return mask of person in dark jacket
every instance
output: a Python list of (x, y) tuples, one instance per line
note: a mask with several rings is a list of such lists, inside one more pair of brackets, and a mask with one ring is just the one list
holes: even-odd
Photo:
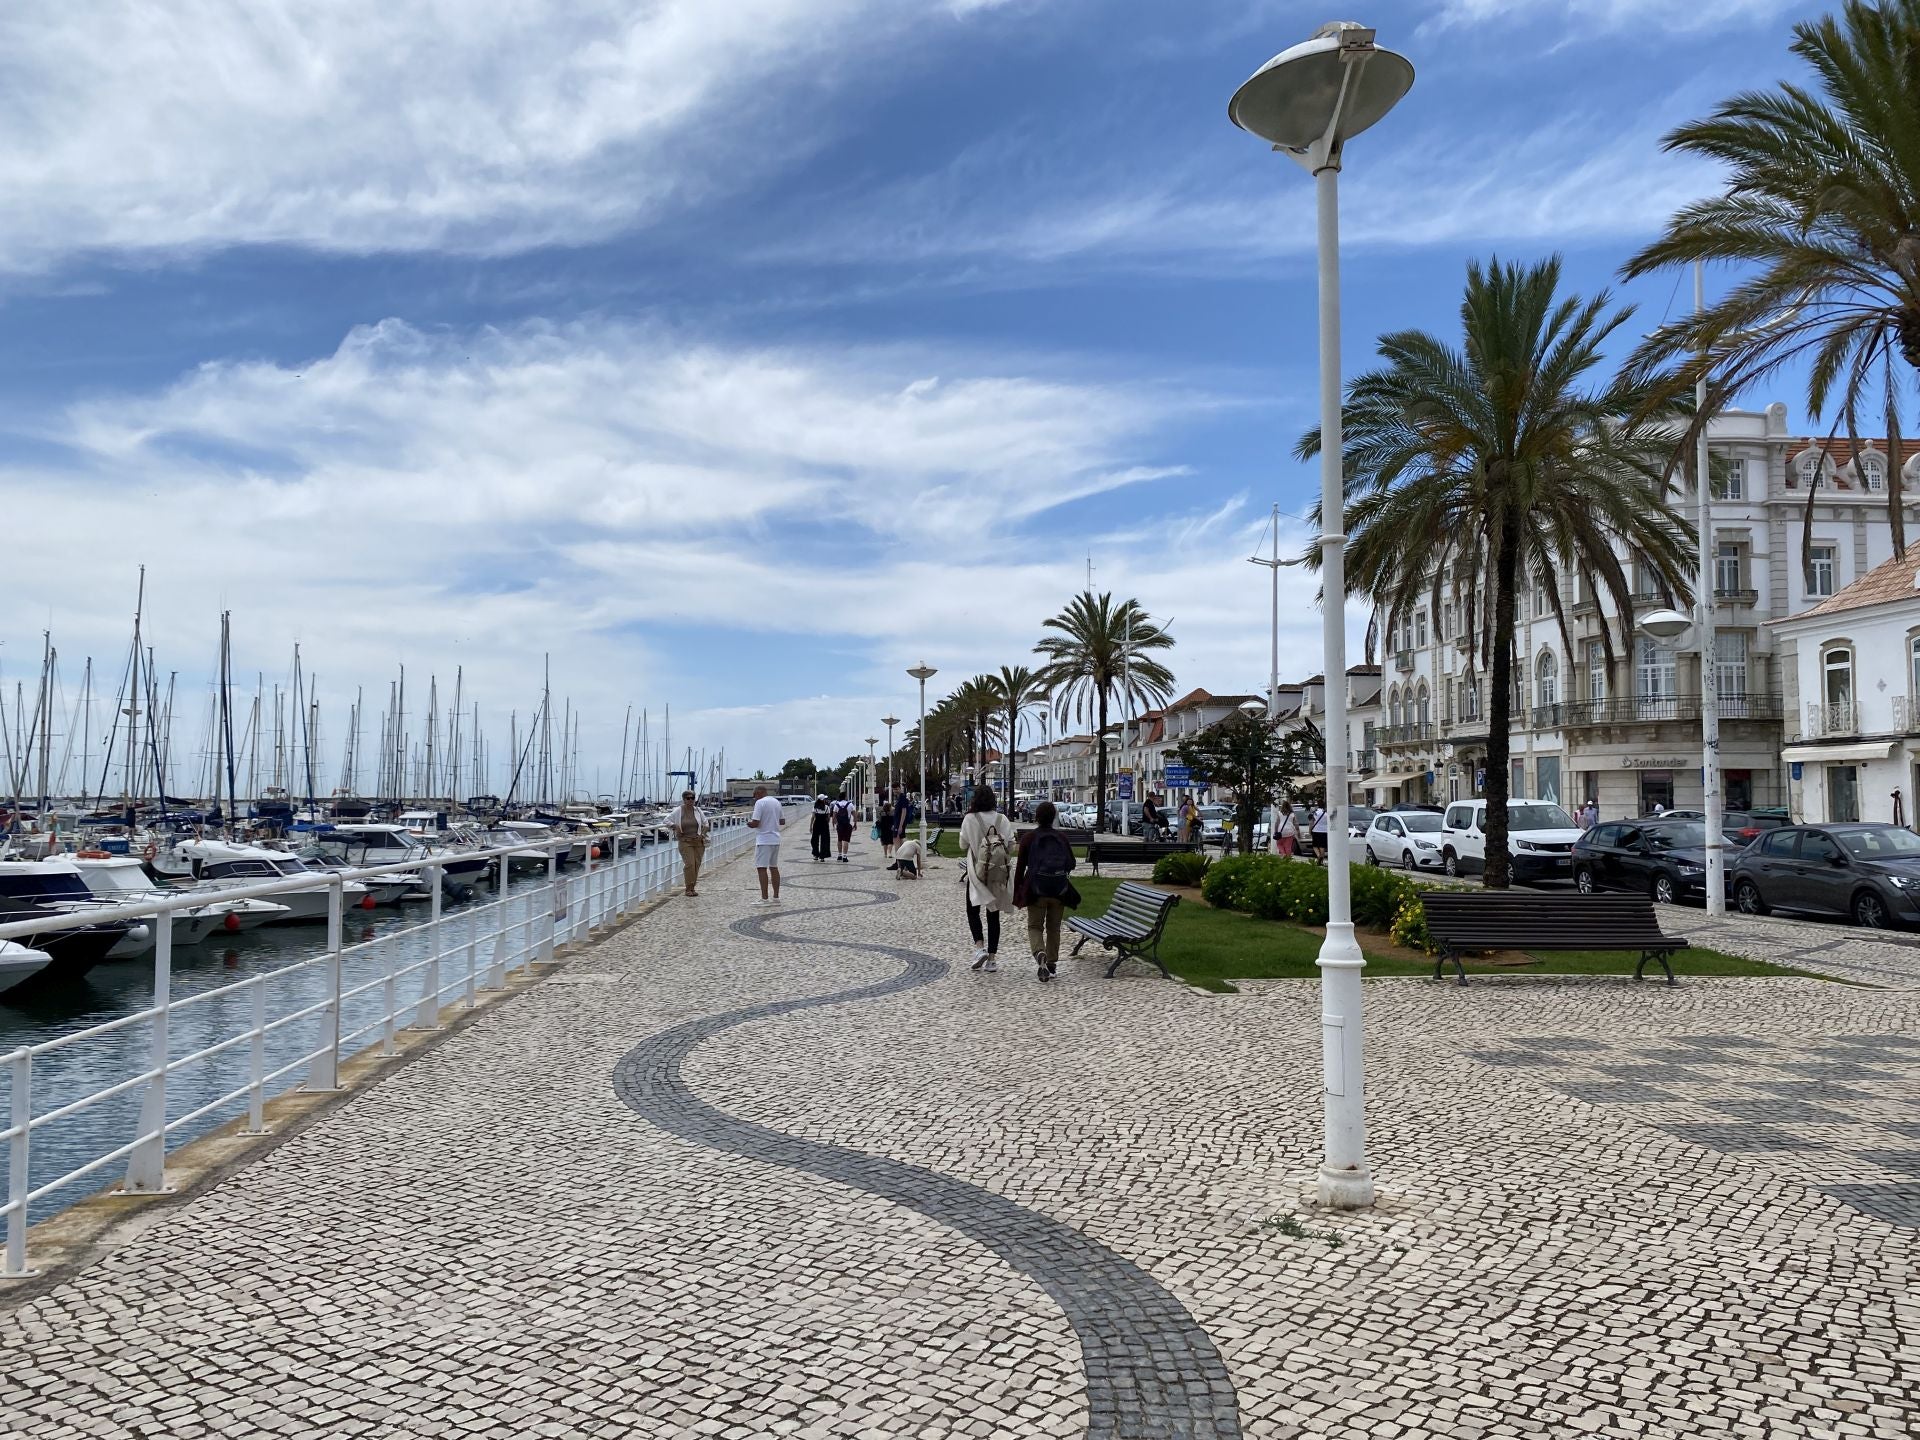
[(1058, 812), (1052, 801), (1041, 801), (1035, 808), (1035, 827), (1018, 837), (1013, 894), (1014, 904), (1027, 910), (1029, 947), (1036, 964), (1036, 977), (1041, 982), (1051, 981), (1057, 973), (1062, 924), (1066, 908), (1076, 908), (1081, 900), (1068, 875), (1077, 863), (1069, 845), (1053, 826)]
[(810, 835), (812, 855), (816, 862), (829, 861), (832, 853), (831, 842), (831, 817), (827, 797), (823, 794), (817, 797), (812, 813)]

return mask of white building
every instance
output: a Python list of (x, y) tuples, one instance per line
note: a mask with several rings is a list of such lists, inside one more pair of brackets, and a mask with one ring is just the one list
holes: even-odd
[[(1885, 501), (1885, 444), (1863, 443), (1861, 451), (1787, 435), (1785, 408), (1776, 404), (1764, 412), (1730, 411), (1714, 420), (1708, 437), (1720, 479), (1712, 508), (1723, 793), (1729, 809), (1787, 803), (1780, 748), (1797, 685), (1775, 652), (1774, 623), (1830, 597), (1892, 555)], [(1516, 635), (1514, 717), (1510, 735), (1512, 793), (1574, 804), (1594, 797), (1603, 817), (1647, 813), (1655, 804), (1695, 806), (1702, 802), (1699, 658), (1639, 636), (1617, 644), (1611, 664), (1600, 641), (1599, 619), (1614, 608), (1582, 575), (1567, 575), (1557, 585), (1568, 633), (1563, 635), (1544, 589), (1523, 596)], [(1444, 593), (1437, 615), (1425, 603), (1395, 620), (1387, 635), (1372, 771), (1356, 772), (1355, 789), (1373, 803), (1448, 801), (1485, 792), (1487, 677), (1470, 665), (1463, 607)], [(1641, 614), (1673, 603), (1651, 576), (1633, 567), (1635, 612)], [(1903, 466), (1913, 496), (1920, 500), (1920, 454)], [(1692, 519), (1698, 502), (1685, 486), (1673, 501)], [(1811, 498), (1811, 549), (1801, 555)], [(1909, 511), (1909, 530), (1920, 536), (1920, 512)]]
[(1911, 824), (1920, 785), (1920, 547), (1903, 558), (1887, 561), (1810, 610), (1773, 626), (1778, 648), (1791, 665), (1794, 721), (1781, 759), (1788, 767), (1792, 814), (1806, 821), (1876, 821)]

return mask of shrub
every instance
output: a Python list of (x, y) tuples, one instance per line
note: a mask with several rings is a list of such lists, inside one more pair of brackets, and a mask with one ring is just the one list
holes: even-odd
[(1418, 893), (1413, 883), (1405, 877), (1385, 869), (1356, 866), (1351, 869), (1352, 916), (1356, 925), (1372, 929), (1388, 929), (1397, 917), (1401, 908)]
[(1245, 886), (1256, 875), (1266, 873), (1284, 862), (1279, 857), (1267, 855), (1240, 855), (1223, 858), (1210, 866), (1201, 884), (1202, 896), (1211, 907), (1230, 909), (1246, 909)]
[(1153, 880), (1160, 884), (1180, 886), (1200, 885), (1210, 869), (1210, 862), (1206, 856), (1191, 852), (1167, 854), (1156, 862), (1153, 873)]
[(1420, 893), (1415, 891), (1406, 897), (1393, 917), (1389, 937), (1396, 943), (1431, 954), (1438, 954), (1439, 948), (1429, 930)]

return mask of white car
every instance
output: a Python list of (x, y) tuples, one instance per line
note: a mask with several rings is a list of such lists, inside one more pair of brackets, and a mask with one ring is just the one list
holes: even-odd
[(1203, 844), (1211, 846), (1225, 845), (1228, 832), (1236, 827), (1233, 807), (1222, 804), (1210, 804), (1197, 807), (1201, 823), (1201, 836)]
[[(1510, 876), (1517, 881), (1570, 878), (1572, 848), (1583, 833), (1570, 815), (1555, 803), (1516, 797), (1508, 802)], [(1446, 810), (1441, 829), (1442, 866), (1448, 875), (1474, 874), (1484, 869), (1486, 800), (1453, 802)]]
[(1366, 863), (1377, 866), (1394, 866), (1408, 871), (1445, 868), (1441, 841), (1442, 815), (1425, 811), (1401, 812), (1382, 812), (1375, 815), (1363, 841)]

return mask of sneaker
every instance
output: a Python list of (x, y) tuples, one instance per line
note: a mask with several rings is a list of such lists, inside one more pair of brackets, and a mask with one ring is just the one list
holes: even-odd
[(985, 961), (983, 969), (987, 973), (997, 973), (997, 963), (996, 958), (990, 955)]
[(976, 950), (971, 967), (974, 971), (982, 970), (988, 959), (987, 953), (983, 947)]
[(1036, 979), (1043, 983), (1050, 979), (1050, 972), (1043, 954), (1037, 952), (1034, 957), (1036, 964)]

